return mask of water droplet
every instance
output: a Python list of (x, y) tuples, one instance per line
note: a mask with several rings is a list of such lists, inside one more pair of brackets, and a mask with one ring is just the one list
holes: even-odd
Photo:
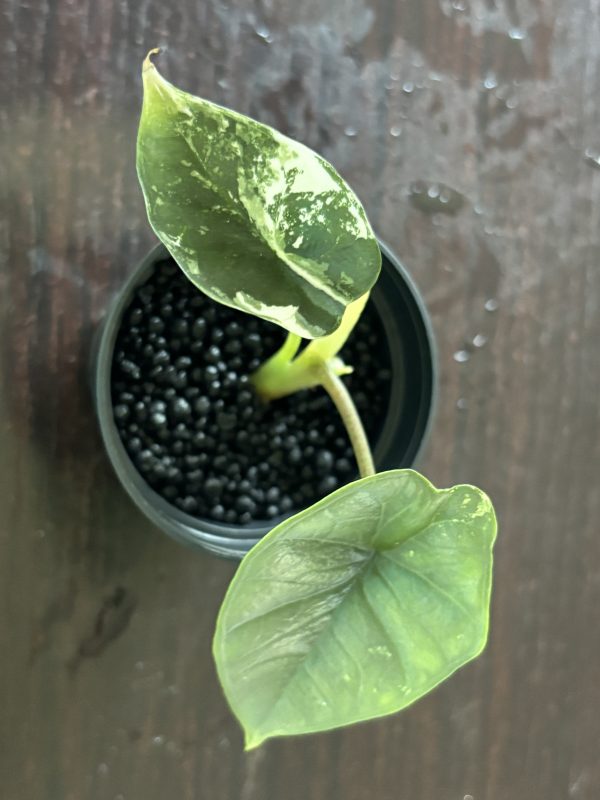
[(584, 158), (587, 163), (596, 168), (600, 170), (600, 152), (590, 147), (585, 150)]
[(431, 81), (434, 82), (441, 82), (442, 80), (442, 75), (439, 73), (435, 71), (430, 71), (428, 76)]
[(474, 213), (479, 216), (483, 214), (483, 206), (479, 203), (475, 203), (473, 207)]
[(259, 25), (255, 27), (255, 33), (261, 38), (268, 41), (272, 40), (271, 32), (267, 26), (263, 25)]
[(465, 795), (463, 799), (464, 800), (474, 800), (474, 797), (471, 795)]
[(108, 774), (109, 768), (107, 764), (103, 762), (98, 765), (97, 770), (98, 774), (104, 776)]
[(413, 82), (411, 81), (406, 81), (403, 85), (402, 90), (407, 94), (411, 94), (414, 90), (415, 87)]
[(514, 27), (509, 30), (508, 33), (510, 39), (517, 41), (522, 41), (527, 37), (527, 33), (522, 28)]
[(164, 735), (158, 735), (153, 737), (152, 741), (155, 746), (162, 746), (165, 740), (165, 739)]
[(498, 84), (497, 78), (494, 73), (488, 73), (484, 80), (484, 87), (490, 90), (496, 88)]
[(414, 557), (415, 553), (414, 549), (411, 549), (407, 551), (407, 556), (410, 558)]
[(457, 11), (462, 12), (466, 10), (466, 5), (464, 1), (465, 0), (453, 0), (452, 4), (452, 8)]
[(346, 674), (343, 674), (342, 679), (344, 682), (348, 683), (351, 681), (351, 677), (348, 673), (344, 673)]
[(464, 398), (459, 398), (456, 403), (456, 407), (460, 410), (467, 410), (468, 406), (468, 401)]
[(350, 125), (344, 129), (344, 132), (346, 136), (351, 138), (356, 137), (357, 133), (357, 132), (356, 128)]
[(505, 102), (506, 107), (511, 110), (517, 108), (518, 104), (518, 100), (517, 98), (513, 96), (514, 97), (509, 97)]
[(477, 348), (481, 348), (482, 347), (486, 344), (488, 340), (486, 335), (481, 334), (476, 334), (472, 341), (473, 345)]
[(443, 223), (443, 217), (439, 214), (447, 214), (454, 215), (461, 209), (464, 203), (464, 196), (450, 187), (437, 183), (427, 183), (423, 181), (416, 181), (411, 184), (408, 195), (413, 205), (423, 212), (433, 215), (433, 223), (439, 225)]
[(498, 310), (499, 306), (499, 302), (495, 298), (491, 298), (486, 301), (484, 306), (486, 311), (490, 312), (494, 312)]
[(217, 81), (217, 83), (220, 88), (225, 89), (229, 88), (229, 82), (226, 78), (222, 78)]
[(454, 360), (459, 363), (463, 363), (467, 362), (470, 358), (470, 354), (467, 350), (461, 349), (463, 350), (456, 351), (453, 355)]
[(396, 138), (400, 136), (402, 132), (402, 130), (401, 126), (397, 125), (392, 125), (389, 132), (392, 137)]

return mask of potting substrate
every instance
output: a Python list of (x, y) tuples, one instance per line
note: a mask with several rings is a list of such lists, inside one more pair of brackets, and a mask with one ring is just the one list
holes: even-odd
[[(318, 387), (265, 403), (255, 393), (249, 379), (252, 373), (283, 344), (285, 332), (275, 325), (217, 303), (203, 294), (185, 277), (172, 258), (157, 262), (148, 280), (136, 289), (122, 319), (114, 351), (112, 374), (112, 397), (114, 418), (127, 453), (146, 482), (168, 502), (194, 517), (241, 525), (260, 520), (267, 521), (305, 508), (357, 476), (356, 464), (348, 436), (333, 404), (323, 388)], [(379, 319), (370, 302), (340, 355), (355, 371), (345, 379), (372, 445), (377, 440), (387, 412), (391, 382), (390, 356)]]

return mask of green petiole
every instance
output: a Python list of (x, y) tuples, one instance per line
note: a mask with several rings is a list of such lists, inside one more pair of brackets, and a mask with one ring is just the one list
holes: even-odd
[(312, 341), (297, 355), (302, 339), (294, 333), (289, 333), (282, 347), (255, 372), (251, 379), (257, 393), (267, 401), (277, 399), (304, 389), (322, 386), (329, 394), (342, 418), (353, 448), (361, 477), (375, 474), (373, 459), (365, 431), (354, 403), (340, 376), (351, 373), (353, 368), (346, 365), (338, 355), (357, 322), (368, 300), (368, 292), (348, 306), (338, 329), (328, 336)]

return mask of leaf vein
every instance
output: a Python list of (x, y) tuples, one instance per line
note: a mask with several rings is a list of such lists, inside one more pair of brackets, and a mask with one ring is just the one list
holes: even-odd
[(384, 552), (382, 554), (387, 560), (406, 572), (416, 577), (434, 590), (439, 595), (445, 598), (463, 613), (470, 621), (472, 616), (467, 608), (451, 594), (438, 584), (419, 571), (409, 568), (404, 564), (392, 558)]

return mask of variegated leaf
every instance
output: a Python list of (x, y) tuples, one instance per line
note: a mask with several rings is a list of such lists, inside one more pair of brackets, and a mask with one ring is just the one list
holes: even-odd
[(346, 306), (368, 291), (377, 279), (381, 261), (379, 248), (365, 213), (355, 194), (330, 164), (307, 147), (250, 118), (184, 92), (164, 80), (148, 57), (144, 64), (144, 100), (137, 145), (137, 167), (151, 225), (188, 277), (212, 299), (264, 318), (306, 338), (323, 337), (338, 327)]

